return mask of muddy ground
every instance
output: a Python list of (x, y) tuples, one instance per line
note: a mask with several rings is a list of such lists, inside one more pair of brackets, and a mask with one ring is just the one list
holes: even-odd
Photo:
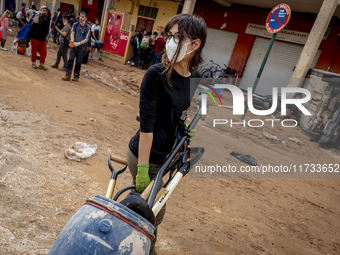
[[(82, 67), (83, 72), (79, 82), (65, 82), (61, 80), (65, 73), (51, 68), (47, 72), (30, 68), (30, 57), (15, 55), (0, 50), (0, 254), (46, 254), (64, 225), (92, 194), (105, 194), (110, 174), (107, 164), (109, 154), (125, 157), (128, 142), (138, 128), (138, 123), (135, 119), (138, 108), (138, 90), (144, 71), (105, 59), (105, 63), (100, 63), (95, 59)], [(159, 240), (156, 247), (159, 254), (340, 254), (339, 230), (340, 226), (340, 179), (262, 178), (229, 178), (223, 174), (198, 174), (193, 171), (190, 176), (184, 178), (168, 202), (166, 215), (159, 229)], [(239, 119), (232, 116), (231, 110), (210, 105), (208, 116), (197, 125), (197, 135), (192, 146), (204, 146), (206, 151), (198, 165), (232, 165), (238, 167), (247, 165), (229, 154), (232, 150), (253, 156), (259, 164), (291, 164), (322, 163), (333, 164), (340, 163), (339, 151), (320, 148), (297, 128), (270, 127), (266, 126), (260, 129), (222, 126), (212, 127), (212, 118)], [(64, 158), (65, 148), (78, 141), (99, 146), (95, 155), (79, 162)], [(131, 180), (128, 171), (119, 177), (117, 189), (129, 185)], [(55, 44), (48, 50), (47, 65), (53, 64), (56, 54)], [(223, 104), (232, 106), (230, 94), (224, 91)], [(264, 131), (278, 137), (279, 141), (270, 141), (262, 135)], [(302, 143), (291, 142), (288, 138), (298, 138)], [(256, 118), (250, 114), (246, 118)], [(114, 164), (117, 169), (121, 166)]]

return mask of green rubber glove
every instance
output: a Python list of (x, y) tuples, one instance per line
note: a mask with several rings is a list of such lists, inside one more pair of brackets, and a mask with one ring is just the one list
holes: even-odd
[(137, 165), (138, 171), (136, 178), (136, 191), (140, 193), (141, 193), (144, 191), (151, 181), (148, 173), (149, 169), (150, 166), (148, 165), (139, 164)]
[[(196, 134), (196, 129), (192, 129), (188, 134), (190, 137), (190, 139), (189, 142), (190, 140), (189, 145), (191, 143), (193, 139)], [(189, 127), (189, 124), (187, 123), (184, 124), (188, 127)]]

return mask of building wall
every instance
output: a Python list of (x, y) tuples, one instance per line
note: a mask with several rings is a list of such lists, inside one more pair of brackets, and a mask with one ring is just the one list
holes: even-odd
[[(227, 31), (236, 32), (239, 34), (233, 53), (228, 66), (232, 68), (235, 66), (238, 68), (242, 61), (241, 72), (242, 74), (254, 42), (256, 35), (246, 34), (245, 31), (248, 23), (252, 23), (261, 25), (265, 25), (265, 23), (269, 10), (245, 6), (232, 6), (232, 8), (227, 8), (206, 2), (198, 2), (195, 9), (195, 13), (203, 18), (209, 27), (220, 29)], [(331, 31), (327, 39), (322, 41), (319, 48), (323, 50), (315, 69), (327, 70), (333, 61), (330, 71), (337, 73), (340, 73), (340, 53), (335, 56), (335, 52), (339, 51), (340, 46), (337, 45), (338, 36), (340, 32), (340, 26), (338, 25), (330, 24)], [(286, 29), (291, 30), (309, 33), (314, 23), (314, 20), (307, 20), (303, 15), (292, 13), (292, 17)], [(223, 43), (223, 38), (221, 38), (221, 43)]]
[[(77, 15), (81, 7), (81, 3), (80, 0), (61, 0), (61, 2), (67, 4), (74, 5), (75, 9), (75, 14)], [(52, 6), (52, 0), (40, 0), (40, 7), (43, 6)]]
[[(155, 0), (151, 2), (151, 5), (149, 5), (150, 0), (140, 0), (139, 5), (149, 6), (155, 8), (158, 8), (157, 18), (155, 19), (144, 17), (142, 18), (146, 18), (154, 21), (153, 31), (157, 31), (159, 32), (163, 31), (166, 24), (169, 19), (173, 16), (177, 14), (179, 4), (174, 2), (168, 1), (159, 1)], [(115, 1), (114, 10), (115, 11), (123, 13), (131, 13), (132, 17), (131, 18), (131, 24), (136, 27), (137, 23), (138, 17), (143, 17), (136, 14), (138, 14), (139, 6), (137, 6), (137, 2), (125, 0), (121, 0), (119, 1)]]

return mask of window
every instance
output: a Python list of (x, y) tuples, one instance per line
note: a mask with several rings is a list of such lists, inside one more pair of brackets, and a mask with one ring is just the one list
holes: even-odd
[(148, 17), (149, 18), (156, 19), (158, 11), (158, 8), (155, 8), (147, 6), (140, 5), (139, 8), (138, 12), (138, 16)]

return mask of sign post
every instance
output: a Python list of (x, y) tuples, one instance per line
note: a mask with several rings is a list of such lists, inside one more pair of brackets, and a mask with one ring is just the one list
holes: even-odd
[[(253, 95), (257, 86), (265, 65), (267, 61), (269, 55), (277, 34), (278, 33), (284, 29), (287, 25), (290, 19), (291, 15), (291, 11), (290, 7), (286, 4), (280, 4), (276, 6), (275, 6), (269, 14), (266, 21), (266, 28), (269, 33), (273, 34), (269, 45), (263, 60), (252, 89), (252, 95)], [(248, 109), (248, 99), (247, 101), (243, 118), (244, 119), (247, 111)]]

